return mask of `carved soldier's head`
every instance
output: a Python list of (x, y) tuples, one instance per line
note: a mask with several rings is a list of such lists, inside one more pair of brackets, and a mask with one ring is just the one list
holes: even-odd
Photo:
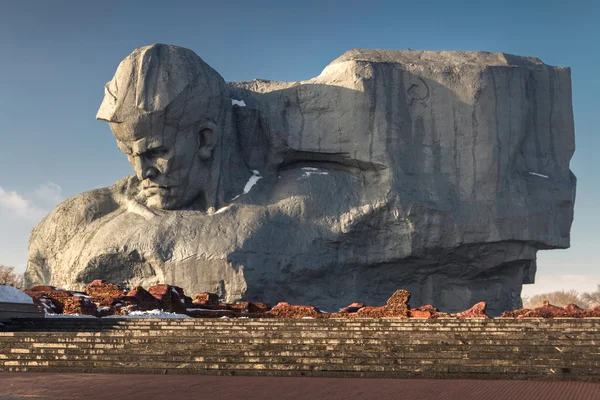
[(215, 161), (215, 153), (218, 149), (220, 128), (232, 104), (228, 101), (226, 84), (220, 75), (192, 51), (181, 47), (157, 44), (136, 49), (120, 63), (112, 80), (105, 85), (105, 97), (95, 118), (108, 122), (117, 142), (119, 149), (126, 154), (140, 181), (142, 190), (140, 196), (147, 206), (160, 209), (207, 208), (214, 194), (219, 168)]

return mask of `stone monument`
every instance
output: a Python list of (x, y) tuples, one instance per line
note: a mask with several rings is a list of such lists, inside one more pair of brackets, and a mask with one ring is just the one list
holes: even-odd
[(382, 303), (399, 287), (412, 291), (412, 305), (431, 303), (451, 313), (485, 300), (491, 315), (520, 307), (521, 285), (534, 282), (537, 250), (568, 248), (576, 181), (568, 166), (575, 147), (569, 68), (548, 66), (536, 58), (486, 52), (350, 50), (327, 66), (317, 78), (296, 82), (254, 81), (229, 83), (193, 52), (180, 47), (157, 44), (139, 48), (123, 60), (108, 85), (96, 119), (106, 121), (136, 173), (110, 186), (76, 195), (57, 206), (31, 233), (26, 283), (80, 288), (96, 278), (135, 286), (168, 283), (180, 286), (187, 292), (217, 292), (226, 303), (246, 299), (269, 302), (310, 303), (331, 311), (355, 301)]

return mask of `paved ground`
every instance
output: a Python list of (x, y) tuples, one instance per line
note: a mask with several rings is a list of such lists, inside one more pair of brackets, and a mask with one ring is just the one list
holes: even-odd
[(371, 399), (384, 400), (388, 399), (417, 400), (438, 399), (483, 400), (519, 399), (532, 400), (559, 400), (570, 399), (577, 400), (600, 399), (600, 383), (574, 382), (508, 381), (472, 380), (393, 379), (307, 378), (248, 377), (144, 375), (26, 373), (0, 373), (0, 400), (45, 399), (94, 399), (157, 400), (163, 399), (258, 400), (284, 400), (317, 399), (338, 400)]

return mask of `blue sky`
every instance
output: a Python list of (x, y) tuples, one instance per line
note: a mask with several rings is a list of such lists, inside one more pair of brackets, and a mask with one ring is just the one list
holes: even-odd
[(600, 281), (600, 264), (595, 253), (600, 242), (600, 216), (596, 209), (600, 196), (598, 123), (600, 83), (600, 2), (596, 1), (454, 1), (401, 2), (389, 1), (216, 1), (7, 1), (0, 1), (0, 261), (24, 271), (29, 230), (60, 200), (90, 189), (108, 185), (131, 172), (129, 164), (117, 148), (108, 126), (94, 118), (103, 95), (103, 86), (112, 76), (119, 62), (136, 47), (157, 42), (180, 45), (192, 49), (229, 81), (246, 80), (257, 78), (294, 81), (314, 77), (331, 61), (350, 48), (485, 50), (540, 57), (547, 64), (571, 67), (577, 150), (570, 166), (579, 179), (571, 250), (538, 253), (538, 283), (526, 287), (525, 294), (561, 289), (592, 290)]

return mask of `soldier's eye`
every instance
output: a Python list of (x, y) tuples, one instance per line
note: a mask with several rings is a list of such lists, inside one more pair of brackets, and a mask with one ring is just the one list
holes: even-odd
[(153, 157), (159, 157), (163, 156), (166, 152), (166, 149), (160, 148), (156, 148), (148, 151), (149, 155)]

